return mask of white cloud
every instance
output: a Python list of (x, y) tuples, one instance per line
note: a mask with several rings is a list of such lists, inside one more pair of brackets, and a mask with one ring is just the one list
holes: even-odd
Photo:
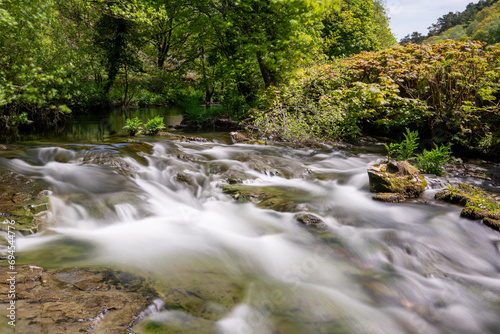
[(410, 33), (417, 31), (424, 35), (428, 32), (427, 28), (437, 21), (438, 18), (449, 12), (463, 11), (469, 2), (478, 2), (475, 0), (424, 0), (419, 1), (405, 0), (387, 0), (388, 13), (391, 18), (390, 25), (393, 32), (398, 40)]

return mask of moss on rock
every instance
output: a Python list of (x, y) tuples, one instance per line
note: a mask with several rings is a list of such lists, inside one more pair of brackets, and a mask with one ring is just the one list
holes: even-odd
[(302, 190), (284, 187), (264, 186), (259, 186), (240, 184), (221, 184), (222, 191), (241, 203), (252, 202), (258, 207), (283, 212), (295, 212), (299, 210), (302, 203), (306, 203), (310, 198), (310, 194), (307, 192)]
[(368, 173), (370, 184), (370, 189), (372, 192), (385, 193), (394, 193), (399, 194), (404, 197), (419, 197), (425, 189), (427, 185), (424, 177), (420, 174), (418, 169), (410, 164), (408, 161), (396, 161), (398, 162), (388, 161), (383, 163), (374, 165), (368, 168)]
[(500, 203), (490, 194), (481, 189), (471, 185), (462, 183), (457, 186), (449, 186), (445, 189), (435, 194), (435, 198), (443, 201), (464, 206), (463, 210), (461, 212), (461, 217), (467, 218), (473, 220), (483, 219), (485, 225), (500, 231)]
[(390, 203), (396, 203), (405, 201), (405, 197), (400, 194), (394, 193), (380, 193), (378, 194), (373, 196), (373, 199), (379, 201)]

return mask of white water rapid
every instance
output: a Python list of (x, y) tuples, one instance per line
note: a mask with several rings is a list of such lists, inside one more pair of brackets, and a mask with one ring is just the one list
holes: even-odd
[[(354, 153), (333, 149), (317, 151), (268, 146), (232, 145), (211, 143), (159, 141), (132, 153), (131, 143), (120, 144), (31, 148), (16, 158), (2, 160), (3, 166), (27, 176), (42, 179), (51, 186), (49, 224), (45, 232), (18, 239), (20, 254), (43, 257), (45, 266), (53, 257), (54, 266), (107, 266), (138, 273), (152, 280), (165, 301), (165, 307), (136, 326), (137, 333), (147, 333), (147, 323), (152, 322), (165, 329), (177, 328), (184, 333), (225, 333), (229, 334), (274, 333), (500, 333), (500, 234), (476, 222), (459, 218), (460, 208), (431, 200), (437, 189), (429, 189), (423, 194), (428, 203), (415, 201), (398, 204), (374, 202), (368, 186), (367, 167), (384, 157), (371, 153)], [(325, 222), (321, 227), (306, 226), (296, 220), (296, 212), (312, 213)]]

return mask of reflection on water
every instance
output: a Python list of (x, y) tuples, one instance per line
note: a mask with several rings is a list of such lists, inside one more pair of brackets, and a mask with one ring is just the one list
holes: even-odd
[[(123, 129), (127, 117), (123, 111), (119, 110), (112, 111), (80, 113), (76, 113), (55, 128), (49, 130), (31, 127), (22, 132), (20, 140), (48, 141), (85, 142), (94, 142), (114, 140), (116, 137), (125, 136), (127, 133)], [(182, 122), (182, 116), (179, 110), (175, 108), (157, 107), (159, 108), (150, 108), (132, 109), (127, 111), (132, 118), (137, 116), (145, 124), (147, 120), (157, 116), (163, 116), (166, 127), (178, 125)]]

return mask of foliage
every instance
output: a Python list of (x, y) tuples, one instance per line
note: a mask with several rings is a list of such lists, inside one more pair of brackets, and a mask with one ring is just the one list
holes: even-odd
[[(73, 68), (71, 62), (66, 62), (67, 49), (63, 44), (63, 38), (58, 33), (61, 26), (57, 20), (57, 15), (52, 1), (34, 0), (36, 1), (0, 1), (0, 66), (0, 117), (6, 128), (15, 127), (20, 124), (27, 122), (29, 116), (32, 120), (35, 116), (39, 118), (52, 119), (55, 123), (61, 114), (69, 112), (66, 102), (72, 99), (72, 92), (73, 79), (69, 73)], [(38, 115), (33, 114), (38, 110)]]
[(322, 32), (325, 42), (326, 54), (330, 57), (346, 56), (364, 51), (373, 51), (389, 47), (397, 43), (389, 28), (389, 20), (386, 12), (380, 0), (347, 0), (340, 3), (340, 10), (336, 10), (327, 15), (323, 21), (324, 28)]
[(423, 172), (427, 173), (431, 173), (439, 176), (443, 174), (442, 166), (450, 160), (451, 149), (449, 145), (443, 145), (439, 146), (435, 143), (435, 148), (430, 151), (425, 149), (421, 154), (417, 154), (416, 157), (417, 162), (416, 166)]
[(412, 156), (414, 151), (418, 148), (418, 141), (419, 139), (417, 131), (410, 131), (407, 127), (406, 134), (404, 134), (405, 139), (399, 143), (394, 143), (384, 144), (388, 153), (387, 154), (388, 158), (394, 158), (399, 161), (407, 160)]
[(450, 12), (438, 19), (437, 23), (433, 24), (429, 29), (429, 32), (425, 37), (416, 31), (410, 35), (405, 36), (400, 42), (401, 46), (410, 43), (415, 43), (419, 44), (423, 43), (434, 44), (442, 43), (449, 39), (464, 41), (471, 40), (475, 40), (493, 44), (500, 42), (500, 2), (497, 0), (482, 0), (475, 4), (471, 2), (463, 12)]
[(136, 117), (132, 119), (128, 118), (126, 120), (126, 125), (122, 128), (126, 130), (127, 130), (130, 135), (133, 136), (138, 132), (140, 131), (142, 125), (142, 121), (140, 121), (138, 117)]
[(322, 141), (326, 139), (352, 138), (360, 134), (399, 134), (403, 128), (421, 129), (428, 135), (437, 130), (459, 150), (476, 152), (480, 150), (492, 153), (499, 151), (499, 90), (500, 74), (497, 70), (500, 64), (500, 45), (487, 47), (482, 42), (448, 42), (437, 45), (420, 45), (410, 44), (376, 52), (366, 52), (327, 64), (314, 66), (298, 71), (290, 83), (279, 89), (269, 90), (261, 96), (263, 103), (251, 124), (261, 137), (295, 141)]
[[(434, 143), (434, 149), (429, 151), (425, 149), (420, 154), (416, 154), (415, 158), (417, 162), (416, 167), (422, 172), (434, 174), (439, 176), (443, 174), (442, 166), (451, 159), (451, 150), (449, 145), (442, 144), (439, 146)], [(414, 155), (415, 150), (417, 150), (419, 146), (418, 142), (419, 138), (417, 131), (411, 131), (407, 129), (404, 135), (405, 139), (399, 143), (394, 143), (384, 144), (388, 152), (387, 157), (396, 159), (398, 161), (410, 160)]]
[(120, 106), (124, 107), (162, 104), (168, 102), (176, 91), (191, 88), (206, 101), (221, 102), (229, 118), (244, 119), (249, 106), (254, 106), (262, 89), (286, 82), (293, 71), (321, 57), (323, 42), (321, 32), (324, 16), (341, 8), (332, 0), (325, 1), (303, 0), (289, 1), (275, 0), (209, 1), (195, 0), (185, 1), (161, 0), (116, 1), (54, 0), (12, 1), (0, 0), (0, 115), (13, 120), (24, 111), (30, 119), (43, 118), (57, 120), (70, 108), (78, 111), (94, 107)]
[(155, 116), (154, 118), (148, 120), (146, 124), (144, 126), (148, 134), (154, 135), (165, 128), (164, 122), (164, 118), (159, 116)]
[(457, 186), (448, 185), (445, 190), (445, 192), (440, 197), (455, 204), (458, 201), (465, 205), (465, 207), (471, 208), (480, 211), (485, 210), (494, 215), (496, 214), (500, 214), (500, 203), (493, 197), (488, 193), (481, 189), (472, 185), (461, 183)]

